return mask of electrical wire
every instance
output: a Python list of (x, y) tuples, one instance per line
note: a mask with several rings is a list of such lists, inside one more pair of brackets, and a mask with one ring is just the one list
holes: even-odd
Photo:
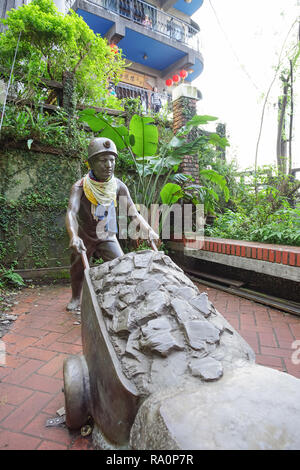
[(17, 54), (20, 40), (21, 36), (21, 32), (20, 31), (16, 47), (12, 65), (10, 75), (4, 100), (2, 110), (0, 124), (0, 134), (2, 128), (6, 105), (8, 94), (12, 79), (14, 66), (15, 64)]
[(253, 80), (252, 78), (245, 68), (245, 67), (241, 62), (232, 45), (229, 39), (227, 34), (224, 29), (212, 4), (211, 1), (212, 0), (209, 0), (209, 3), (211, 7), (216, 19), (219, 26), (224, 36), (227, 41), (232, 52), (239, 65), (250, 81), (257, 91), (259, 88)]

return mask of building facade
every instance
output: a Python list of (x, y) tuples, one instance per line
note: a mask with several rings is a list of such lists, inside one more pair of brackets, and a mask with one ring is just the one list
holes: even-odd
[(201, 6), (204, 0), (193, 0), (189, 3), (184, 0), (151, 0), (147, 2), (140, 0), (66, 0), (66, 10), (71, 8), (77, 12), (95, 32), (106, 38), (110, 44), (114, 44), (121, 48), (128, 62), (128, 68), (116, 90), (118, 97), (134, 96), (140, 96), (145, 106), (153, 105), (151, 101), (151, 91), (156, 87), (163, 103), (166, 99), (168, 89), (166, 85), (166, 80), (178, 74), (183, 69), (187, 71), (188, 75), (185, 80), (189, 83), (201, 74), (203, 67), (203, 59), (201, 53), (200, 33), (199, 26), (190, 18)]
[[(110, 44), (116, 45), (121, 49), (128, 63), (128, 67), (122, 77), (121, 81), (115, 89), (118, 98), (133, 97), (140, 96), (144, 109), (155, 108), (155, 96), (157, 92), (162, 106), (167, 101), (170, 91), (166, 85), (166, 80), (178, 74), (183, 69), (187, 71), (186, 82), (191, 82), (201, 74), (203, 67), (203, 59), (201, 54), (200, 31), (199, 26), (190, 18), (201, 6), (204, 0), (150, 0), (146, 2), (142, 0), (54, 0), (59, 10), (65, 14), (71, 8), (84, 19), (91, 29), (107, 39)], [(29, 3), (31, 0), (2, 0), (0, 13), (3, 18), (8, 10)]]

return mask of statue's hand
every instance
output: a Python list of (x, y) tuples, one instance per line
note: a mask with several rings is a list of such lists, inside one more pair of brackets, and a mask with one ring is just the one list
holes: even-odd
[(81, 251), (86, 251), (86, 247), (85, 246), (82, 239), (79, 237), (77, 236), (75, 236), (71, 239), (69, 247), (73, 249), (76, 253), (80, 254), (83, 252)]

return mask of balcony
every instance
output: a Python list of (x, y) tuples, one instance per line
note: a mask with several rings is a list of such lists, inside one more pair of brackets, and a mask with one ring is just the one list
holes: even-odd
[[(110, 12), (144, 27), (145, 29), (161, 36), (161, 39), (166, 38), (171, 39), (172, 42), (185, 45), (197, 52), (200, 53), (200, 40), (199, 29), (194, 26), (167, 13), (141, 0), (88, 0), (89, 4), (98, 6), (102, 8), (107, 12)], [(67, 10), (73, 6), (75, 0), (66, 0), (66, 7)]]
[[(115, 90), (116, 94), (119, 99), (128, 98), (140, 98), (142, 107), (145, 113), (155, 112), (155, 110), (151, 99), (152, 91), (144, 88), (134, 86), (120, 82), (116, 87), (115, 85)], [(172, 100), (171, 95), (167, 93), (157, 93), (161, 101), (162, 108), (168, 103), (170, 106)]]

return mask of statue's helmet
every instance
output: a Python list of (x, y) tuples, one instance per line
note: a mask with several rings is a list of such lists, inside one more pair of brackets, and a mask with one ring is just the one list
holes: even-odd
[(99, 137), (94, 139), (90, 142), (88, 149), (88, 160), (94, 156), (94, 155), (101, 154), (113, 154), (116, 158), (118, 155), (116, 146), (113, 141), (107, 138)]

